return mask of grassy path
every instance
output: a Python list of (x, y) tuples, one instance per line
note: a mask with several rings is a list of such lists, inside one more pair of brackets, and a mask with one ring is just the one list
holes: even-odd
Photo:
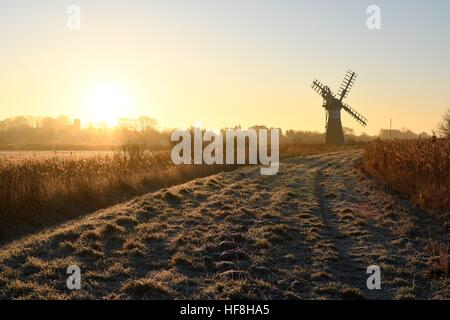
[[(438, 243), (449, 243), (444, 234), (443, 223), (420, 211), (386, 191), (356, 168), (361, 156), (359, 150), (303, 157), (285, 160), (277, 176), (259, 176), (259, 168), (250, 167), (201, 179), (146, 195), (69, 223), (61, 227), (30, 236), (0, 248), (0, 298), (180, 298), (199, 299), (256, 298), (278, 299), (297, 298), (308, 299), (387, 298), (450, 298), (448, 276), (445, 272), (445, 257), (439, 257)], [(82, 273), (82, 289), (76, 292), (66, 289), (66, 267), (72, 264), (80, 265)], [(366, 267), (377, 264), (381, 268), (382, 290), (366, 289)]]

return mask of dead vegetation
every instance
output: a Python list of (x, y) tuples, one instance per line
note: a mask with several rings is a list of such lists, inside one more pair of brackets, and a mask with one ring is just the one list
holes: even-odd
[(410, 199), (423, 209), (448, 218), (450, 210), (450, 192), (449, 188), (450, 184), (450, 139), (438, 139), (434, 137), (429, 139), (385, 141), (379, 140), (370, 143), (366, 146), (363, 158), (364, 169), (372, 175), (384, 183), (393, 190)]
[(196, 166), (174, 166), (171, 161), (169, 151), (153, 152), (145, 150), (145, 145), (128, 143), (122, 146), (120, 150), (111, 155), (84, 157), (60, 157), (56, 156), (42, 157), (29, 156), (18, 160), (9, 160), (0, 158), (0, 221), (0, 240), (4, 240), (14, 235), (21, 234), (84, 214), (129, 199), (134, 196), (165, 187), (185, 182), (194, 178), (206, 176), (221, 171), (233, 170), (236, 166), (208, 166), (204, 165)]
[[(373, 179), (359, 179), (361, 173), (353, 167), (361, 156), (360, 152), (350, 151), (316, 156), (308, 156), (284, 161), (277, 176), (260, 176), (258, 168), (250, 167), (216, 175), (168, 188), (98, 212), (56, 228), (14, 242), (0, 249), (0, 298), (35, 299), (132, 299), (413, 299), (449, 299), (448, 248), (441, 245), (448, 242), (441, 223), (432, 216), (417, 210), (388, 192), (379, 189)], [(65, 286), (67, 265), (76, 264), (82, 269), (82, 290), (68, 290)], [(382, 271), (382, 290), (368, 290), (366, 267), (378, 264)]]
[[(79, 156), (66, 154), (62, 157), (49, 153), (45, 156), (37, 156), (32, 152), (27, 156), (11, 158), (0, 156), (0, 209), (0, 243), (63, 221), (130, 199), (135, 196), (185, 182), (195, 178), (207, 176), (218, 172), (234, 170), (238, 166), (232, 165), (188, 165), (174, 166), (170, 158), (170, 151), (150, 151), (147, 145), (138, 143), (125, 143), (116, 152)], [(322, 153), (331, 150), (322, 145), (282, 144), (280, 155), (284, 158), (301, 155)], [(176, 196), (166, 192), (167, 200), (176, 201)], [(214, 187), (214, 181), (210, 181), (211, 187)]]

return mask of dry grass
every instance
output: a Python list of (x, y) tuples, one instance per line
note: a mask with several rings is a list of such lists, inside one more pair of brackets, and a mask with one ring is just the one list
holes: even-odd
[(431, 258), (429, 264), (429, 272), (435, 276), (439, 276), (443, 275), (448, 276), (449, 270), (449, 245), (440, 242), (434, 239), (430, 236), (427, 242), (425, 250)]
[(280, 146), (280, 158), (284, 159), (293, 157), (318, 154), (349, 150), (356, 150), (364, 148), (364, 144), (349, 144), (337, 147), (338, 146), (330, 146), (323, 144), (310, 144), (288, 143), (284, 143), (282, 142)]
[[(450, 283), (447, 274), (436, 268), (445, 261), (445, 250), (433, 244), (427, 248), (428, 229), (436, 240), (447, 241), (436, 218), (426, 214), (410, 213), (411, 206), (385, 190), (379, 190), (377, 182), (372, 179), (359, 180), (360, 172), (353, 167), (360, 160), (361, 152), (349, 151), (315, 156), (308, 156), (284, 161), (277, 176), (261, 176), (257, 167), (249, 167), (196, 180), (148, 194), (13, 242), (0, 248), (0, 299), (275, 299), (448, 299)], [(67, 277), (66, 268), (73, 264), (80, 266), (82, 273), (82, 290), (68, 290), (65, 285)], [(366, 267), (374, 264), (379, 265), (382, 271), (382, 290), (368, 290)], [(386, 203), (396, 200), (396, 205), (386, 210)], [(335, 197), (325, 197), (333, 191)]]
[(379, 140), (369, 143), (366, 147), (363, 159), (364, 168), (372, 175), (390, 187), (390, 188), (408, 198), (425, 210), (439, 214), (448, 214), (450, 211), (450, 199), (449, 195), (450, 177), (450, 139), (441, 139), (432, 138), (428, 139), (383, 141)]
[[(124, 201), (132, 197), (188, 181), (195, 178), (207, 176), (218, 172), (232, 170), (238, 167), (233, 165), (218, 165), (174, 166), (170, 158), (170, 151), (148, 151), (145, 145), (127, 142), (118, 152), (86, 153), (81, 156), (77, 153), (44, 153), (40, 156), (33, 152), (10, 155), (4, 155), (0, 157), (0, 210), (0, 242), (35, 230)], [(322, 153), (337, 150), (320, 145), (310, 145), (290, 144), (281, 146), (281, 157), (285, 158), (302, 155)], [(173, 200), (174, 195), (166, 193), (167, 200)]]
[(169, 151), (154, 152), (146, 151), (142, 145), (127, 144), (119, 151), (109, 155), (95, 155), (88, 157), (67, 156), (63, 157), (54, 156), (38, 157), (32, 154), (19, 160), (15, 159), (0, 158), (0, 224), (0, 240), (7, 238), (12, 234), (28, 232), (38, 227), (45, 226), (122, 201), (134, 196), (165, 187), (185, 182), (194, 178), (206, 176), (221, 171), (234, 169), (234, 166), (174, 166), (171, 161)]

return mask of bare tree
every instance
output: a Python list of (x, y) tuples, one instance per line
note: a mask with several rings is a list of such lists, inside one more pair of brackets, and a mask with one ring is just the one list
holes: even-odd
[(343, 129), (344, 135), (349, 136), (354, 136), (355, 134), (355, 130), (352, 128), (347, 127), (343, 127)]
[(150, 129), (154, 129), (157, 124), (157, 122), (155, 119), (148, 117), (145, 116), (141, 116), (134, 121), (135, 123), (135, 128), (139, 131), (145, 132), (146, 131)]
[(442, 117), (442, 119), (438, 126), (438, 133), (443, 137), (445, 137), (450, 138), (450, 109), (449, 107)]

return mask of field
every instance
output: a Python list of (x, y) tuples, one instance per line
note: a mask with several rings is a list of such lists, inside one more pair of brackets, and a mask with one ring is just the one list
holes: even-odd
[[(449, 299), (448, 256), (448, 234), (439, 218), (419, 209), (382, 186), (380, 182), (360, 170), (362, 151), (345, 151), (285, 159), (277, 176), (260, 176), (258, 167), (247, 167), (202, 178), (147, 194), (67, 223), (4, 245), (0, 250), (0, 298), (46, 299), (50, 298), (139, 299), (185, 298), (190, 299), (237, 298), (288, 299), (294, 298), (315, 299), (412, 299)], [(82, 290), (66, 289), (66, 268), (73, 264), (80, 266), (82, 273)], [(382, 290), (368, 290), (366, 267), (378, 264), (382, 275)]]
[(130, 144), (115, 152), (102, 151), (98, 152), (0, 152), (0, 204), (0, 242), (52, 225), (126, 200), (138, 195), (172, 185), (182, 183), (194, 178), (206, 176), (221, 171), (232, 170), (235, 166), (174, 166), (171, 161), (169, 151), (150, 152), (137, 145)]
[[(170, 158), (170, 151), (148, 151), (143, 144), (124, 144), (120, 149), (113, 151), (0, 151), (0, 204), (0, 243), (38, 230), (130, 199), (135, 196), (185, 182), (198, 177), (203, 177), (223, 171), (236, 170), (236, 165), (218, 165), (174, 166)], [(335, 150), (321, 145), (304, 145), (296, 144), (283, 144), (280, 151), (283, 158), (308, 154), (315, 154)]]
[(448, 221), (450, 210), (450, 139), (440, 139), (433, 138), (429, 139), (384, 141), (380, 140), (370, 143), (366, 146), (363, 159), (364, 163), (364, 168), (372, 175), (381, 181), (391, 189), (398, 192), (405, 197), (410, 199), (423, 209), (438, 215), (445, 215)]
[(114, 155), (114, 151), (0, 151), (0, 161), (5, 162), (5, 161), (12, 162), (16, 161), (17, 162), (23, 161), (25, 159), (32, 159), (41, 160), (57, 158), (60, 159), (77, 159), (100, 158), (111, 157)]

